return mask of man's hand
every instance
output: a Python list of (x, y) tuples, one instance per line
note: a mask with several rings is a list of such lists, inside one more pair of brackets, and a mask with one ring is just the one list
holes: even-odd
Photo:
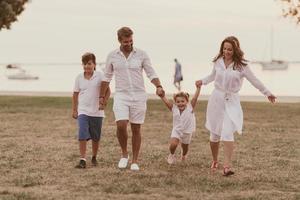
[(156, 93), (159, 97), (164, 97), (165, 96), (165, 92), (161, 86), (159, 86), (158, 88), (157, 86)]
[(73, 111), (72, 116), (75, 120), (76, 119), (78, 118), (78, 112), (77, 111)]

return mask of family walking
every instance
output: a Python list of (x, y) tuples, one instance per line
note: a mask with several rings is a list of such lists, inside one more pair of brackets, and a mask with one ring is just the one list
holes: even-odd
[[(213, 59), (214, 65), (211, 74), (195, 82), (195, 94), (190, 101), (188, 93), (182, 91), (174, 94), (173, 101), (167, 99), (159, 78), (153, 68), (146, 52), (133, 46), (133, 31), (126, 26), (118, 30), (117, 35), (120, 47), (110, 53), (107, 58), (104, 74), (96, 71), (96, 58), (94, 54), (88, 52), (82, 56), (83, 73), (78, 75), (75, 81), (73, 97), (73, 116), (78, 122), (78, 135), (80, 155), (79, 164), (75, 167), (86, 168), (86, 145), (88, 140), (92, 139), (92, 165), (97, 165), (97, 153), (101, 136), (102, 121), (104, 116), (104, 110), (110, 95), (109, 85), (114, 75), (115, 83), (115, 92), (113, 102), (113, 109), (116, 125), (116, 133), (121, 149), (121, 153), (117, 168), (124, 169), (130, 165), (130, 169), (134, 171), (140, 170), (138, 160), (141, 144), (141, 127), (144, 122), (147, 106), (147, 96), (144, 85), (143, 70), (156, 89), (156, 93), (172, 113), (173, 119), (173, 127), (171, 132), (169, 148), (170, 153), (166, 160), (171, 165), (176, 163), (175, 151), (180, 143), (181, 155), (180, 160), (186, 161), (189, 147), (193, 134), (196, 130), (195, 108), (201, 87), (213, 82), (215, 88), (208, 101), (205, 126), (210, 131), (210, 146), (212, 154), (211, 170), (215, 171), (218, 167), (218, 157), (220, 140), (224, 143), (223, 175), (228, 176), (234, 174), (231, 163), (234, 146), (234, 132), (242, 133), (243, 115), (238, 93), (241, 88), (244, 77), (274, 104), (276, 98), (254, 75), (247, 64), (237, 38), (232, 36), (225, 38), (222, 42), (217, 56)], [(130, 158), (127, 146), (128, 134), (126, 129), (129, 124), (132, 132), (132, 158)], [(173, 78), (179, 81), (178, 90), (182, 90), (179, 85), (183, 75)]]

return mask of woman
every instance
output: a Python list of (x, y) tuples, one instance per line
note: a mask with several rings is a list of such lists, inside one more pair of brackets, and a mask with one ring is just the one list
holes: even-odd
[(244, 77), (256, 88), (263, 94), (268, 97), (270, 102), (274, 103), (276, 98), (254, 75), (247, 64), (247, 62), (244, 58), (244, 54), (240, 47), (238, 39), (234, 35), (226, 38), (222, 41), (218, 55), (213, 59), (214, 66), (211, 74), (203, 79), (196, 81), (196, 85), (199, 86), (208, 84), (213, 81), (215, 88), (210, 97), (208, 102), (205, 127), (210, 131), (210, 144), (213, 160), (211, 166), (212, 171), (215, 171), (218, 167), (218, 160), (219, 144), (221, 140), (224, 144), (224, 156), (223, 175), (227, 176), (235, 174), (230, 167), (234, 146), (234, 132), (242, 133), (243, 118), (243, 114), (238, 93), (241, 88)]
[(175, 87), (176, 87), (178, 91), (181, 91), (181, 87), (180, 82), (184, 80), (183, 79), (181, 65), (175, 57), (174, 61), (175, 63), (175, 68), (174, 81), (173, 83)]

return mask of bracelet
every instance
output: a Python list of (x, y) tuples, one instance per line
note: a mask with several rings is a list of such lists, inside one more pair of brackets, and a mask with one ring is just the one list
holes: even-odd
[(157, 88), (164, 88), (160, 85), (159, 85), (157, 86), (155, 87)]

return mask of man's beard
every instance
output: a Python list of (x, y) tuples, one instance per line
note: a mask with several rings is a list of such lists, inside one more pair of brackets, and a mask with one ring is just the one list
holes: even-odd
[(127, 46), (123, 46), (123, 50), (126, 52), (128, 52), (128, 53), (132, 51), (133, 47), (133, 45), (129, 45)]

